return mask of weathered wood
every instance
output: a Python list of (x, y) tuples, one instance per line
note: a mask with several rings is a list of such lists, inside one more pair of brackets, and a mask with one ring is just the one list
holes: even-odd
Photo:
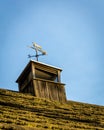
[(19, 91), (22, 92), (26, 93), (30, 93), (35, 96), (37, 97), (50, 99), (51, 100), (56, 100), (60, 102), (65, 102), (66, 100), (65, 90), (64, 85), (66, 84), (61, 83), (61, 72), (62, 70), (58, 68), (47, 65), (37, 62), (30, 61), (29, 63), (24, 70), (17, 80), (16, 82), (20, 85), (18, 85), (19, 87)]
[(64, 87), (64, 85), (60, 83), (56, 83), (48, 81), (43, 81), (39, 79), (34, 79), (35, 90), (33, 91), (36, 91), (36, 96), (39, 97), (43, 98), (47, 98), (51, 100), (56, 100), (61, 102), (65, 102), (66, 101), (66, 97)]
[(35, 78), (36, 76), (34, 75), (36, 75), (35, 71), (35, 67), (33, 63), (31, 65), (32, 73), (32, 77)]
[(60, 71), (58, 69), (58, 82), (61, 82)]
[(26, 85), (31, 81), (32, 77), (32, 73), (31, 75), (32, 72), (30, 72), (24, 76), (23, 77), (21, 80), (20, 82), (19, 80), (19, 89), (22, 93), (22, 90), (26, 87), (24, 86), (28, 86)]

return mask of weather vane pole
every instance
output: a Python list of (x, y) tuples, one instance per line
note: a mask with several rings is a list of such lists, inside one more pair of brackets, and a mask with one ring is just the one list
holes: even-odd
[[(37, 62), (39, 57), (40, 56), (48, 54), (45, 52), (47, 51), (43, 51), (41, 46), (40, 46), (36, 43), (32, 42), (33, 44), (33, 46), (27, 46), (30, 48), (34, 49), (36, 53), (36, 55), (30, 55), (29, 53), (28, 58), (35, 57), (36, 57)], [(40, 53), (39, 54), (39, 52), (40, 52)]]

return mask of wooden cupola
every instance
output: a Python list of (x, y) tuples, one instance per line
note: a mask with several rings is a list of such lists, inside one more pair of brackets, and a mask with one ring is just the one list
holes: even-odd
[(51, 100), (56, 100), (60, 102), (65, 102), (66, 100), (65, 87), (64, 89), (65, 84), (61, 83), (61, 71), (63, 71), (59, 68), (46, 64), (36, 61), (32, 60), (31, 60), (30, 61), (25, 68), (16, 81), (18, 83), (19, 91), (20, 92), (26, 93), (30, 93), (35, 96), (37, 97), (50, 99)]

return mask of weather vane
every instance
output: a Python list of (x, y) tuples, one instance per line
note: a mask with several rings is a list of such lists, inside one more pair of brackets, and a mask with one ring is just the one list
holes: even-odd
[[(28, 58), (35, 57), (36, 57), (37, 62), (40, 55), (41, 56), (48, 54), (45, 52), (47, 51), (43, 51), (41, 46), (40, 46), (36, 43), (32, 42), (33, 44), (33, 46), (27, 46), (30, 48), (34, 49), (36, 51), (36, 55), (30, 55), (29, 53)], [(40, 52), (40, 53), (39, 54), (39, 52)]]

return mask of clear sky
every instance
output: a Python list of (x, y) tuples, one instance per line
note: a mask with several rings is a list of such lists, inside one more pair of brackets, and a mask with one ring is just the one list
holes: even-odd
[(2, 88), (14, 90), (18, 90), (18, 86), (15, 82), (21, 72), (29, 61), (27, 57), (28, 54), (34, 54), (33, 50), (27, 47), (28, 45), (32, 45), (32, 42), (36, 42), (43, 47), (43, 49), (47, 51), (48, 55), (38, 59), (42, 62), (59, 67), (63, 69), (62, 74), (62, 82), (66, 84), (65, 88), (66, 90), (67, 99), (72, 100), (100, 105), (104, 105), (104, 59), (103, 61), (104, 55), (104, 0), (0, 0), (0, 58), (1, 56), (0, 63), (0, 88)]

